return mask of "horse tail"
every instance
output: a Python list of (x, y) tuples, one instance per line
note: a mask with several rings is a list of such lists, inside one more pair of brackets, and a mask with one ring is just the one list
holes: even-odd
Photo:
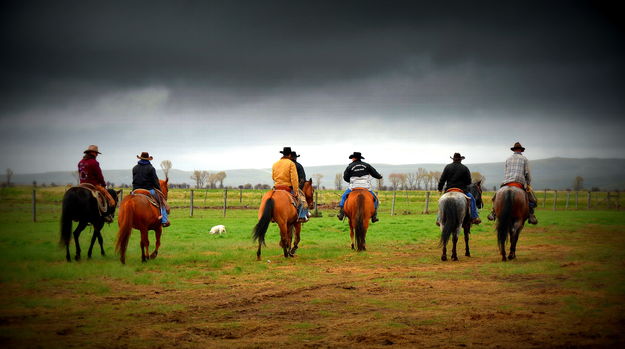
[(116, 253), (120, 253), (122, 262), (125, 260), (125, 255), (126, 251), (129, 241), (132, 230), (133, 225), (134, 207), (133, 202), (124, 200), (124, 202), (120, 206), (118, 222), (119, 229), (118, 231), (116, 243)]
[(506, 243), (508, 237), (508, 233), (511, 229), (514, 222), (513, 215), (514, 193), (512, 190), (506, 190), (502, 192), (503, 196), (503, 206), (500, 213), (497, 216), (497, 232), (498, 242), (501, 246)]
[(357, 245), (358, 251), (364, 250), (365, 246), (365, 233), (364, 223), (365, 199), (365, 195), (358, 195), (356, 200), (356, 204), (355, 221), (356, 221), (355, 228), (355, 234)]
[(66, 192), (62, 204), (61, 222), (60, 233), (60, 239), (59, 244), (62, 246), (68, 246), (70, 242), (71, 237), (72, 221), (71, 213), (74, 206), (72, 200), (70, 192)]
[(451, 235), (456, 232), (461, 223), (460, 218), (458, 214), (459, 211), (455, 200), (448, 199), (443, 202), (442, 209), (442, 217), (440, 217), (441, 222), (442, 226), (441, 236), (439, 244), (439, 248), (443, 246), (448, 242)]
[(265, 245), (265, 235), (271, 220), (275, 203), (273, 198), (270, 198), (265, 201), (265, 204), (262, 215), (253, 229), (253, 233), (252, 231), (254, 241), (258, 240), (261, 244)]

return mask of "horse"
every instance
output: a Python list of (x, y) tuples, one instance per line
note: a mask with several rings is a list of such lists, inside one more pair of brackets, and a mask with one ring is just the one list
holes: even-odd
[[(261, 248), (265, 243), (265, 236), (270, 222), (276, 222), (279, 228), (281, 237), (280, 245), (283, 249), (284, 258), (294, 257), (300, 241), (301, 224), (298, 220), (298, 213), (291, 200), (291, 193), (285, 190), (277, 190), (273, 189), (264, 194), (259, 208), (258, 217), (258, 221), (253, 229), (252, 234), (254, 241), (258, 240), (257, 260), (261, 261)], [(303, 191), (308, 208), (312, 210), (313, 204), (313, 195), (314, 191), (311, 178), (304, 182)], [(294, 245), (291, 247), (292, 241)]]
[(369, 221), (375, 212), (374, 197), (368, 189), (364, 188), (354, 188), (347, 198), (344, 205), (344, 211), (349, 220), (351, 247), (353, 251), (355, 249), (354, 240), (356, 241), (356, 247), (358, 252), (366, 250), (366, 235), (369, 225)]
[[(529, 209), (526, 191), (514, 186), (504, 186), (497, 191), (495, 199), (493, 203), (495, 209), (496, 219), (496, 226), (499, 249), (502, 257), (502, 261), (511, 260), (516, 258), (516, 245), (520, 234), (524, 226), (526, 220), (529, 216)], [(510, 252), (506, 260), (506, 255), (505, 246), (509, 235), (510, 239)]]
[[(148, 195), (140, 193), (133, 193), (125, 197), (120, 204), (118, 223), (119, 228), (117, 236), (116, 247), (116, 252), (120, 253), (120, 262), (125, 265), (126, 250), (133, 227), (141, 232), (141, 240), (140, 244), (141, 252), (141, 260), (144, 262), (157, 257), (160, 245), (160, 241), (162, 230), (160, 209), (149, 202)], [(151, 230), (155, 231), (156, 243), (155, 248), (152, 254), (149, 254), (149, 244), (148, 231)], [(159, 184), (164, 197), (167, 199), (168, 193), (168, 177), (164, 180), (159, 180)]]
[(92, 258), (92, 250), (97, 237), (100, 247), (102, 256), (106, 256), (103, 247), (103, 238), (101, 234), (101, 230), (105, 224), (104, 216), (109, 215), (113, 216), (118, 202), (118, 195), (121, 191), (115, 191), (111, 189), (106, 189), (116, 202), (116, 206), (109, 206), (108, 210), (105, 214), (101, 214), (98, 203), (90, 190), (84, 187), (76, 186), (70, 188), (65, 192), (62, 203), (61, 226), (61, 231), (60, 244), (66, 248), (66, 261), (71, 262), (69, 247), (72, 230), (72, 221), (77, 221), (78, 225), (73, 232), (76, 250), (75, 261), (81, 260), (81, 250), (79, 242), (79, 236), (88, 224), (91, 224), (94, 228), (88, 253), (88, 258)]
[[(438, 216), (440, 222), (441, 236), (439, 246), (442, 246), (442, 250), (441, 261), (447, 261), (447, 244), (451, 236), (453, 244), (451, 258), (454, 262), (458, 260), (456, 247), (458, 239), (458, 233), (461, 226), (463, 228), (465, 244), (465, 256), (471, 257), (469, 244), (470, 234), (470, 230), (472, 223), (468, 201), (463, 193), (455, 191), (449, 191), (442, 195), (438, 202), (439, 210)], [(481, 180), (468, 185), (467, 189), (475, 198), (477, 208), (483, 208)]]

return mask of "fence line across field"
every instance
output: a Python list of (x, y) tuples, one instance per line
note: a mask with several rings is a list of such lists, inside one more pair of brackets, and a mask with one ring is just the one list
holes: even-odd
[[(224, 218), (230, 209), (258, 209), (266, 189), (239, 189), (239, 195), (228, 195), (229, 190), (237, 189), (170, 189), (168, 203), (173, 210), (184, 209), (189, 209), (189, 216), (193, 218), (194, 210), (222, 210)], [(567, 191), (562, 195), (562, 191), (554, 190), (542, 190), (539, 207), (546, 209), (548, 202), (554, 211), (577, 209), (593, 210), (615, 209), (620, 210), (623, 206), (622, 198), (619, 191), (601, 192), (575, 191), (572, 198), (572, 191)], [(428, 214), (437, 211), (436, 201), (441, 195), (436, 191), (412, 190), (397, 190), (393, 191), (375, 191), (379, 201), (379, 212), (393, 215), (404, 214)], [(38, 214), (42, 211), (60, 213), (61, 202), (64, 191), (51, 187), (46, 188), (32, 188), (30, 192), (22, 191), (20, 202), (25, 205), (29, 200), (32, 210), (32, 221), (36, 223)], [(315, 216), (320, 216), (319, 210), (337, 210), (342, 191), (334, 190), (315, 190)], [(490, 208), (492, 204), (491, 199), (494, 192), (483, 192), (483, 199), (485, 206), (483, 212)], [(586, 194), (586, 205), (579, 205), (579, 198)], [(197, 192), (204, 194), (199, 206)], [(119, 199), (124, 199), (123, 187)]]

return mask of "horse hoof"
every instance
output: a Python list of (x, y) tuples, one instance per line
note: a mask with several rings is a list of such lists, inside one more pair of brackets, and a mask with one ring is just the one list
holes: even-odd
[(514, 255), (509, 255), (508, 258), (508, 260), (512, 260), (516, 258)]
[(447, 261), (447, 256), (443, 255), (442, 257), (441, 255), (441, 260), (443, 261)]
[(351, 249), (354, 250), (355, 250), (354, 245), (355, 244), (351, 244)]
[(156, 252), (155, 252), (150, 255), (150, 259), (155, 259), (157, 257), (158, 253)]
[(453, 256), (451, 258), (452, 261), (458, 261), (459, 259), (457, 257)]
[(503, 256), (502, 259), (503, 262), (506, 262), (507, 260), (505, 256)]
[(75, 258), (76, 261), (80, 261), (81, 260), (81, 256), (80, 255), (76, 255)]
[(465, 256), (470, 257), (471, 257), (471, 255), (468, 251), (466, 254), (465, 252)]

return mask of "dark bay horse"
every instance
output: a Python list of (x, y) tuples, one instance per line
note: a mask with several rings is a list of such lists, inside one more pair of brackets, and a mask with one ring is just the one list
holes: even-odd
[[(265, 236), (270, 222), (275, 222), (279, 226), (281, 239), (279, 245), (283, 248), (284, 258), (293, 257), (298, 247), (300, 240), (301, 224), (298, 220), (298, 214), (297, 210), (291, 202), (291, 194), (285, 190), (271, 190), (263, 195), (258, 214), (258, 221), (252, 232), (254, 241), (258, 240), (257, 260), (261, 260), (261, 248), (265, 243)], [(304, 183), (303, 190), (304, 194), (309, 210), (313, 205), (313, 193), (312, 178)]]
[(345, 215), (349, 218), (351, 245), (351, 249), (355, 248), (354, 242), (356, 242), (357, 251), (366, 251), (366, 235), (369, 225), (369, 221), (373, 215), (375, 210), (374, 203), (374, 198), (367, 188), (354, 188), (345, 201), (344, 208)]
[[(465, 246), (465, 256), (471, 257), (469, 243), (472, 221), (470, 215), (469, 203), (463, 192), (450, 191), (442, 195), (438, 202), (439, 209), (438, 216), (441, 232), (440, 245), (442, 249), (441, 261), (447, 261), (447, 244), (451, 236), (453, 245), (451, 258), (454, 262), (458, 260), (456, 247), (457, 247), (458, 236), (460, 227), (463, 227)], [(467, 191), (473, 195), (476, 201), (477, 208), (483, 208), (481, 181), (477, 181), (467, 187)]]
[[(62, 202), (61, 227), (61, 245), (66, 247), (66, 261), (71, 262), (69, 247), (72, 231), (72, 221), (77, 221), (78, 225), (73, 232), (76, 250), (75, 260), (80, 260), (81, 256), (81, 250), (79, 242), (79, 236), (88, 224), (92, 224), (94, 230), (92, 236), (90, 246), (88, 252), (88, 258), (92, 257), (92, 250), (97, 237), (100, 247), (102, 256), (106, 255), (103, 248), (103, 239), (101, 232), (105, 222), (103, 215), (109, 215), (113, 216), (117, 205), (108, 208), (107, 213), (101, 215), (97, 200), (89, 189), (78, 186), (69, 188), (65, 193)], [(108, 189), (109, 194), (111, 195), (117, 204), (118, 200), (118, 195), (121, 191), (116, 191)]]
[[(162, 232), (162, 228), (160, 216), (160, 209), (152, 204), (148, 198), (149, 194), (136, 193), (125, 196), (120, 205), (118, 224), (119, 228), (117, 236), (116, 247), (116, 252), (120, 252), (120, 261), (125, 264), (127, 246), (133, 228), (139, 230), (141, 234), (141, 240), (140, 244), (141, 252), (141, 259), (143, 263), (150, 259), (156, 259), (160, 245), (160, 240)], [(155, 249), (151, 255), (149, 253), (149, 244), (148, 231), (152, 229), (155, 233), (156, 241)], [(165, 180), (159, 180), (160, 187), (164, 197), (167, 198), (168, 192), (168, 178)]]
[[(525, 221), (529, 216), (529, 209), (526, 192), (522, 189), (514, 186), (503, 186), (497, 191), (495, 200), (493, 204), (495, 209), (496, 219), (497, 217), (496, 226), (499, 249), (502, 257), (502, 261), (511, 260), (516, 258), (516, 245), (520, 234), (524, 226)], [(506, 255), (505, 246), (509, 235), (510, 239), (510, 252), (506, 260)]]

